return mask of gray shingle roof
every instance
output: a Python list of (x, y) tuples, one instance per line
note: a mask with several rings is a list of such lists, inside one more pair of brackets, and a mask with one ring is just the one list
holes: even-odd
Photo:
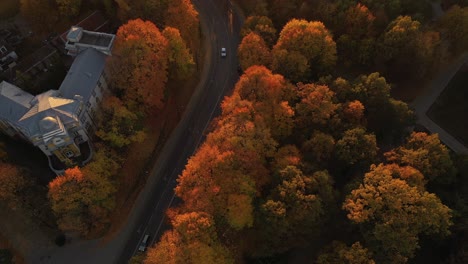
[(0, 116), (4, 119), (15, 122), (28, 111), (30, 107), (30, 103), (34, 98), (34, 96), (7, 82), (4, 81), (0, 83)]
[(79, 54), (75, 59), (72, 65), (60, 87), (59, 90), (63, 97), (72, 99), (76, 95), (82, 95), (84, 103), (88, 101), (94, 88), (95, 88), (104, 68), (106, 59), (106, 55), (92, 48), (88, 48)]

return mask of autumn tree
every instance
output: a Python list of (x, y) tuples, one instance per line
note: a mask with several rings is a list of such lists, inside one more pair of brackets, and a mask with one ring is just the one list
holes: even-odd
[(78, 15), (80, 11), (81, 5), (82, 0), (55, 0), (58, 6), (59, 11), (62, 17), (73, 17)]
[(278, 149), (274, 156), (273, 160), (271, 164), (270, 169), (272, 172), (278, 172), (288, 166), (296, 166), (296, 167), (300, 166), (301, 160), (302, 160), (302, 156), (299, 150), (296, 146), (292, 145), (286, 145), (279, 148)]
[[(311, 22), (304, 20), (293, 19), (286, 24), (281, 31), (277, 42), (273, 49), (278, 53), (273, 52), (273, 56), (279, 56), (278, 51), (285, 50), (289, 53), (297, 52), (297, 54), (303, 56), (313, 70), (312, 73), (322, 72), (335, 65), (336, 59), (336, 45), (330, 32), (326, 28), (323, 23), (315, 21)], [(281, 68), (274, 68), (275, 72)], [(273, 65), (277, 67), (281, 67), (281, 65)]]
[(130, 111), (117, 97), (112, 96), (104, 98), (102, 105), (102, 111), (100, 114), (99, 118), (101, 125), (95, 134), (104, 141), (108, 143), (113, 147), (120, 148), (125, 147), (134, 142), (141, 142), (145, 137), (145, 133), (139, 123), (142, 122), (140, 117), (132, 111)]
[(169, 73), (171, 77), (179, 79), (184, 79), (188, 77), (193, 73), (194, 69), (194, 64), (193, 57), (190, 51), (185, 42), (182, 38), (178, 29), (170, 27), (166, 27), (162, 33), (164, 37), (168, 40), (169, 50)]
[(325, 126), (335, 113), (339, 106), (335, 101), (335, 93), (326, 86), (325, 85), (309, 84), (303, 84), (301, 83), (297, 85), (300, 101), (296, 106), (297, 117), (296, 120), (298, 126), (310, 128), (316, 126)]
[(148, 254), (144, 262), (146, 264), (166, 263), (171, 264), (200, 263), (212, 264), (223, 263), (229, 264), (234, 262), (233, 258), (230, 254), (226, 247), (221, 244), (217, 236), (213, 218), (207, 214), (202, 212), (190, 212), (188, 213), (176, 215), (172, 221), (173, 230), (166, 231), (159, 242), (152, 248), (148, 250)]
[(49, 191), (48, 195), (54, 214), (58, 217), (57, 222), (61, 230), (68, 231), (77, 232), (84, 236), (89, 235), (91, 229), (102, 231), (105, 226), (109, 224), (108, 216), (115, 206), (114, 195), (116, 189), (109, 179), (85, 169), (81, 170), (77, 167), (65, 170), (64, 175), (59, 176), (49, 183)]
[(109, 71), (110, 81), (111, 84), (118, 94), (123, 94), (124, 99), (134, 105), (142, 104), (149, 108), (154, 107), (160, 108), (163, 104), (165, 87), (167, 80), (167, 74), (169, 52), (167, 39), (163, 36), (155, 25), (148, 21), (137, 20), (131, 20), (119, 28), (113, 50), (114, 55), (110, 59)]
[(243, 38), (253, 32), (261, 37), (269, 47), (272, 47), (276, 41), (276, 30), (271, 19), (265, 16), (251, 16), (247, 17), (241, 30), (241, 35)]
[(166, 26), (173, 27), (179, 29), (181, 35), (192, 51), (193, 52), (197, 51), (199, 47), (199, 41), (200, 36), (199, 31), (199, 22), (198, 13), (192, 4), (191, 0), (170, 0), (167, 11), (165, 17), (165, 22)]
[(353, 243), (349, 248), (345, 243), (337, 241), (333, 241), (331, 245), (327, 247), (326, 251), (319, 256), (316, 262), (318, 264), (373, 264), (377, 263), (372, 259), (372, 253), (368, 249), (364, 247), (358, 242)]
[(439, 183), (449, 183), (453, 182), (455, 178), (456, 170), (452, 161), (449, 151), (446, 146), (441, 143), (437, 134), (429, 135), (423, 132), (413, 132), (407, 139), (404, 145), (384, 154), (389, 162), (395, 162), (402, 165), (408, 165), (417, 169), (430, 181), (435, 181)]
[(337, 39), (337, 47), (339, 58), (344, 61), (347, 66), (356, 65), (371, 66), (374, 59), (376, 42), (375, 37), (376, 31), (374, 22), (376, 17), (373, 14), (365, 5), (359, 3), (356, 5), (348, 8), (344, 15), (344, 22), (341, 31), (344, 33)]
[(345, 131), (341, 139), (336, 142), (335, 149), (337, 157), (341, 160), (350, 165), (361, 163), (369, 163), (373, 161), (377, 154), (378, 149), (375, 135), (371, 134), (367, 134), (363, 128), (356, 128)]
[(239, 46), (238, 50), (238, 54), (239, 62), (241, 66), (244, 71), (251, 66), (256, 65), (263, 65), (268, 67), (271, 62), (271, 53), (264, 40), (260, 36), (255, 33), (251, 32), (243, 38)]
[(450, 42), (451, 48), (454, 54), (460, 53), (468, 50), (468, 7), (464, 7), (462, 8), (457, 5), (453, 5), (442, 17), (439, 23), (439, 27)]
[(443, 205), (437, 196), (410, 184), (406, 180), (401, 178), (385, 165), (371, 166), (370, 172), (366, 173), (362, 184), (348, 195), (342, 207), (348, 212), (348, 218), (355, 223), (368, 226), (364, 231), (367, 238), (374, 242), (369, 244), (375, 253), (378, 263), (404, 263), (414, 255), (414, 251), (418, 248), (418, 235), (423, 234), (440, 234), (444, 235), (449, 233), (451, 211), (447, 206)]
[(263, 66), (252, 66), (246, 70), (235, 86), (233, 98), (225, 100), (225, 106), (231, 105), (235, 108), (239, 100), (235, 98), (238, 94), (240, 100), (247, 100), (251, 102), (253, 107), (256, 111), (258, 116), (263, 120), (270, 130), (271, 135), (276, 139), (285, 137), (292, 134), (294, 110), (289, 104), (290, 90), (290, 85), (281, 75), (273, 74), (270, 70)]
[(306, 243), (306, 237), (318, 233), (317, 227), (325, 218), (325, 209), (333, 201), (334, 193), (332, 186), (332, 181), (327, 171), (318, 171), (310, 175), (304, 175), (302, 171), (294, 166), (286, 166), (280, 173), (279, 183), (272, 191), (261, 207), (262, 218), (261, 227), (257, 227), (262, 231), (263, 238), (262, 245), (258, 245), (258, 251), (252, 254), (269, 255), (283, 252), (295, 246)]
[(19, 168), (11, 164), (0, 162), (0, 201), (4, 204), (13, 209), (21, 205), (21, 196), (27, 184), (27, 179), (23, 175)]

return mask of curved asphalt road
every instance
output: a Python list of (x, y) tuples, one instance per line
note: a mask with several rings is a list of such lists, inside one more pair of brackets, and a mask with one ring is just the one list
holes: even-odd
[[(150, 246), (159, 240), (164, 230), (168, 228), (164, 213), (170, 206), (178, 202), (173, 195), (177, 176), (181, 173), (188, 159), (194, 152), (204, 137), (203, 133), (210, 122), (219, 112), (219, 104), (225, 95), (230, 92), (238, 78), (236, 52), (239, 41), (239, 33), (242, 19), (232, 6), (229, 0), (192, 0), (198, 11), (205, 40), (206, 54), (203, 71), (198, 85), (180, 122), (166, 143), (156, 163), (153, 168), (146, 184), (136, 200), (125, 226), (110, 240), (99, 239), (87, 241), (81, 240), (70, 241), (62, 248), (39, 245), (26, 256), (26, 263), (89, 264), (102, 264), (125, 263), (136, 253), (145, 233), (150, 235)], [(225, 47), (227, 51), (227, 58), (221, 58), (220, 53), (221, 47)]]
[[(141, 211), (119, 259), (117, 263), (127, 263), (129, 258), (137, 252), (144, 235), (150, 234), (149, 244), (151, 245), (158, 241), (164, 230), (168, 228), (167, 224), (164, 218), (164, 212), (173, 204), (178, 202), (173, 190), (176, 185), (176, 179), (181, 173), (188, 159), (194, 152), (203, 139), (203, 133), (213, 117), (219, 113), (219, 104), (223, 97), (231, 90), (238, 78), (236, 71), (238, 65), (237, 61), (236, 52), (239, 41), (238, 37), (241, 23), (241, 19), (233, 9), (229, 1), (203, 0), (192, 0), (199, 13), (200, 21), (202, 25), (202, 30), (205, 36), (205, 46), (207, 50), (204, 68), (200, 83), (195, 92), (180, 123), (166, 144), (145, 189), (140, 196), (144, 197), (143, 201), (136, 200), (143, 205)], [(227, 49), (227, 57), (221, 58), (220, 51), (223, 46)], [(139, 203), (134, 207), (139, 207)]]

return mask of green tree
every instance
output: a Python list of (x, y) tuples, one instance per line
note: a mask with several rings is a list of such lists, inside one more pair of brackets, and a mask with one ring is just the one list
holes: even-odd
[(378, 149), (375, 135), (371, 134), (366, 134), (366, 131), (362, 128), (356, 128), (345, 131), (342, 138), (337, 141), (335, 147), (337, 157), (341, 160), (350, 165), (361, 163), (371, 163), (374, 159), (376, 157)]
[(355, 243), (348, 247), (342, 242), (337, 241), (333, 241), (332, 243), (323, 254), (319, 255), (319, 256), (316, 262), (318, 264), (373, 264), (377, 263), (372, 259), (372, 253), (368, 249), (363, 247), (359, 242), (355, 242)]
[(99, 117), (99, 121), (101, 125), (95, 134), (104, 141), (110, 144), (112, 147), (121, 148), (125, 147), (134, 142), (139, 142), (143, 141), (146, 135), (142, 127), (138, 125), (141, 121), (138, 115), (126, 108), (123, 104), (117, 97), (112, 96), (104, 99), (102, 106), (102, 111)]
[(168, 40), (169, 48), (169, 71), (170, 75), (174, 78), (180, 79), (184, 79), (188, 77), (193, 74), (194, 68), (194, 64), (193, 57), (190, 51), (185, 42), (182, 38), (178, 29), (170, 27), (166, 27), (162, 33), (164, 37)]
[(457, 54), (468, 50), (468, 7), (461, 8), (460, 6), (454, 5), (443, 15), (439, 22), (438, 26), (449, 40), (453, 53)]
[(27, 185), (27, 179), (23, 175), (19, 168), (13, 165), (4, 162), (0, 162), (0, 202), (2, 202), (12, 209), (14, 209), (21, 206), (21, 197), (24, 190)]
[(310, 139), (304, 141), (302, 147), (302, 151), (307, 159), (315, 163), (322, 165), (326, 163), (332, 156), (334, 152), (335, 142), (334, 138), (330, 135), (319, 131), (314, 131)]
[(334, 195), (332, 185), (332, 181), (327, 171), (318, 171), (311, 175), (304, 175), (302, 171), (294, 166), (286, 166), (280, 173), (279, 183), (272, 191), (261, 207), (262, 218), (261, 227), (263, 237), (261, 245), (257, 245), (259, 251), (254, 254), (267, 255), (281, 253), (296, 246), (306, 243), (307, 237), (318, 234), (317, 228), (324, 219), (325, 209), (333, 199)]
[(385, 166), (386, 165), (371, 166), (370, 172), (366, 173), (362, 184), (348, 195), (342, 207), (348, 212), (348, 218), (353, 222), (366, 226), (364, 230), (366, 236), (369, 241), (373, 241), (369, 245), (376, 254), (377, 263), (404, 263), (414, 255), (414, 251), (418, 248), (418, 235), (423, 234), (440, 234), (445, 235), (449, 233), (451, 211), (447, 206), (443, 205), (437, 196), (427, 192), (417, 186), (413, 186)]
[(80, 11), (81, 5), (82, 0), (55, 0), (58, 6), (59, 11), (61, 15), (62, 16), (67, 18), (68, 17), (74, 17), (78, 15)]
[(41, 33), (47, 33), (51, 31), (54, 25), (57, 21), (56, 11), (57, 9), (55, 1), (43, 0), (20, 0), (21, 5), (20, 8), (21, 15), (28, 21), (32, 28)]
[(420, 27), (420, 22), (412, 20), (410, 16), (399, 16), (388, 25), (387, 29), (383, 35), (382, 44), (378, 53), (383, 55), (389, 68), (389, 72), (394, 79), (401, 80), (415, 76), (420, 77), (424, 76), (425, 71), (432, 62), (432, 58), (434, 54), (434, 49), (439, 40), (439, 34), (435, 32), (423, 32)]

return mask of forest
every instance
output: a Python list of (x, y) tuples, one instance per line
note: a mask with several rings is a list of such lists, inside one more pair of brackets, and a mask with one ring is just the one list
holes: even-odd
[(466, 51), (468, 46), (468, 10), (466, 1), (443, 1), (445, 12), (438, 20), (433, 20), (430, 2), (424, 1), (368, 1), (336, 0), (286, 1), (280, 0), (246, 1), (238, 0), (246, 15), (238, 56), (243, 73), (234, 88), (232, 95), (225, 97), (221, 105), (222, 113), (215, 121), (204, 142), (190, 159), (179, 178), (175, 193), (184, 203), (166, 212), (172, 227), (148, 253), (143, 263), (292, 263), (419, 263), (466, 263), (467, 183), (467, 157), (453, 153), (434, 135), (415, 125), (415, 116), (408, 104), (428, 78), (443, 65)]
[[(182, 203), (166, 212), (171, 227), (146, 254), (133, 259), (133, 263), (353, 263), (467, 263), (468, 237), (468, 156), (454, 154), (434, 135), (418, 125), (409, 103), (439, 69), (468, 50), (468, 0), (442, 0), (443, 14), (435, 19), (430, 0), (235, 0), (245, 17), (237, 54), (242, 72), (231, 94), (221, 101), (221, 113), (212, 123), (204, 141), (187, 163), (177, 182), (175, 193)], [(71, 168), (44, 187), (28, 177), (29, 169), (13, 164), (0, 144), (0, 202), (11, 211), (22, 208), (63, 232), (74, 232), (85, 238), (95, 238), (108, 232), (112, 224), (112, 217), (119, 208), (119, 195), (127, 183), (122, 173), (122, 165), (131, 155), (131, 147), (148, 139), (148, 118), (161, 112), (170, 100), (172, 92), (169, 88), (197, 75), (196, 56), (201, 48), (198, 15), (191, 0), (20, 0), (19, 12), (37, 32), (44, 34), (55, 30), (60, 21), (75, 18), (90, 9), (101, 9), (116, 27), (116, 43), (106, 69), (112, 94), (103, 101), (95, 143), (96, 154), (92, 162), (83, 168)], [(41, 212), (31, 209), (42, 203)]]

